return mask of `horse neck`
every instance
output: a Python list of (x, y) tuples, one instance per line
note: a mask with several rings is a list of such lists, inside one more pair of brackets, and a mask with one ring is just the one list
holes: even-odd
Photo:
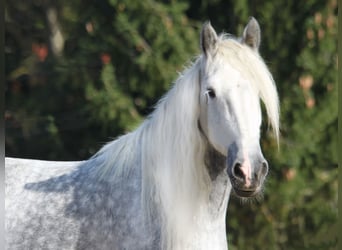
[(231, 184), (226, 169), (226, 157), (222, 155), (211, 146), (208, 143), (206, 149), (204, 156), (204, 161), (210, 177), (210, 187), (209, 196), (206, 204), (203, 205), (202, 209), (198, 214), (194, 222), (194, 230), (188, 239), (185, 239), (184, 245), (180, 240), (180, 245), (174, 249), (197, 249), (195, 250), (208, 249), (219, 250), (228, 249), (226, 237), (226, 214), (231, 188)]
[(205, 155), (205, 164), (209, 173), (211, 181), (211, 188), (209, 196), (209, 201), (208, 205), (210, 212), (213, 217), (221, 215), (226, 213), (226, 210), (231, 190), (231, 185), (226, 168), (226, 157), (214, 149), (211, 145), (207, 144), (207, 147)]

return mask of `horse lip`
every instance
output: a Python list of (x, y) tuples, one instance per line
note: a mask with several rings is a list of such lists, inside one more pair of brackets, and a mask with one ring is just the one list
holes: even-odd
[(238, 195), (240, 197), (251, 197), (255, 196), (257, 192), (256, 193), (256, 189), (252, 189), (248, 190), (249, 189), (243, 189), (233, 188), (233, 189), (237, 196)]

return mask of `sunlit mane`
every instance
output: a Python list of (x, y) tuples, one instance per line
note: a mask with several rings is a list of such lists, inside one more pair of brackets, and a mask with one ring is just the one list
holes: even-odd
[[(162, 244), (165, 249), (182, 249), (182, 239), (187, 238), (196, 227), (193, 219), (203, 216), (207, 207), (203, 207), (209, 198), (210, 180), (204, 161), (204, 157), (207, 145), (205, 140), (197, 128), (199, 113), (199, 74), (204, 58), (200, 56), (176, 81), (172, 89), (158, 103), (155, 110), (143, 123), (138, 129), (104, 146), (94, 157), (100, 159), (100, 175), (104, 178), (112, 178), (112, 181), (129, 173), (130, 169), (141, 164), (142, 174), (142, 202), (147, 221), (157, 208), (163, 226)], [(216, 58), (223, 64), (228, 63), (243, 74), (253, 83), (256, 90), (265, 105), (269, 119), (277, 138), (279, 132), (278, 115), (278, 99), (276, 89), (272, 77), (263, 61), (259, 55), (246, 46), (233, 39), (220, 36)]]
[[(174, 242), (182, 242), (178, 240), (190, 232), (189, 228), (194, 227), (192, 219), (196, 213), (207, 200), (210, 187), (209, 177), (203, 161), (206, 145), (199, 130), (193, 127), (197, 127), (199, 112), (198, 98), (199, 92), (199, 77), (200, 60), (198, 59), (189, 69), (185, 70), (175, 83), (172, 89), (158, 103), (155, 110), (136, 131), (130, 133), (104, 146), (94, 157), (101, 158), (103, 162), (100, 175), (106, 178), (114, 178), (130, 171), (124, 167), (130, 166), (134, 167), (136, 161), (141, 161), (143, 189), (142, 203), (147, 217), (147, 220), (154, 205), (160, 206), (160, 215), (167, 235), (162, 235), (164, 248), (176, 247)], [(133, 159), (132, 154), (140, 159)]]

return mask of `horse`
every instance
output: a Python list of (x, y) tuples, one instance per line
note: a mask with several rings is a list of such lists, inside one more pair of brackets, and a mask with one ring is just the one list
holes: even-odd
[(263, 102), (268, 119), (268, 124), (277, 142), (279, 137), (279, 102), (275, 81), (259, 53), (261, 28), (255, 18), (251, 16), (240, 37), (223, 33), (217, 34), (210, 22), (204, 23), (200, 33), (200, 53), (180, 75), (171, 88), (157, 104), (151, 114), (134, 130), (106, 144), (89, 159), (81, 161), (49, 161), (6, 157), (6, 189), (5, 212), (6, 246), (8, 250), (36, 249), (129, 250), (137, 249), (196, 250), (206, 249), (220, 250), (228, 248), (225, 218), (230, 195), (234, 194), (242, 199), (253, 199), (262, 195), (264, 183), (269, 167), (260, 147), (260, 129), (262, 121), (261, 101)]

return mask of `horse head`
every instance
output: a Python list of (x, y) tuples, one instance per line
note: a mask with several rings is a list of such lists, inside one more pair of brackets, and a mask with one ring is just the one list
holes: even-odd
[(200, 72), (200, 116), (199, 120), (200, 126), (208, 141), (214, 149), (226, 157), (227, 172), (234, 191), (239, 197), (250, 197), (259, 194), (268, 171), (268, 164), (262, 153), (260, 145), (260, 129), (262, 117), (260, 98), (264, 103), (272, 126), (278, 137), (278, 97), (273, 79), (262, 59), (259, 55), (258, 50), (260, 43), (260, 29), (257, 21), (251, 17), (240, 38), (224, 35), (218, 36), (215, 31), (209, 23), (204, 24), (201, 34), (202, 61)]

